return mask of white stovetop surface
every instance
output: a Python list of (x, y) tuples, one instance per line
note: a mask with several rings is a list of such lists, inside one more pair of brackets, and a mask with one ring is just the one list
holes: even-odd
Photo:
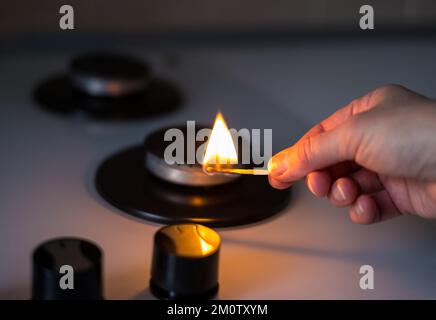
[[(145, 223), (129, 217), (107, 204), (98, 196), (93, 185), (94, 172), (99, 162), (111, 153), (131, 144), (140, 143), (147, 132), (164, 125), (190, 120), (211, 122), (219, 107), (232, 127), (273, 128), (273, 137), (277, 148), (291, 143), (309, 127), (352, 99), (381, 84), (392, 82), (401, 83), (425, 94), (435, 97), (436, 43), (430, 40), (380, 40), (304, 42), (272, 45), (216, 46), (170, 49), (126, 47), (123, 51), (149, 60), (157, 72), (180, 83), (188, 97), (185, 108), (179, 112), (156, 119), (119, 124), (90, 122), (79, 119), (66, 119), (37, 109), (30, 96), (36, 82), (47, 75), (65, 68), (68, 60), (75, 52), (43, 50), (0, 54), (0, 149), (0, 298), (29, 299), (31, 282), (31, 252), (38, 243), (59, 236), (78, 236), (88, 238), (98, 243), (104, 251), (105, 297), (121, 299), (150, 298), (148, 290), (152, 248), (152, 236), (159, 226)], [(360, 226), (349, 222), (346, 210), (332, 208), (325, 200), (317, 199), (306, 191), (302, 184), (296, 184), (290, 206), (281, 214), (266, 222), (246, 227), (219, 231), (223, 239), (221, 252), (219, 299), (384, 298), (436, 298), (436, 221), (427, 221), (413, 217), (404, 217), (373, 226)], [(362, 291), (359, 287), (359, 267), (366, 263), (375, 268), (375, 290)], [(165, 63), (168, 54), (180, 54), (180, 65), (174, 68)]]

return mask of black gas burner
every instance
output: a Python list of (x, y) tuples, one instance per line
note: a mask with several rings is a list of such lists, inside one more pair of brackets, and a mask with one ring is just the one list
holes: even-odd
[(69, 74), (54, 75), (41, 82), (37, 87), (34, 93), (34, 97), (41, 107), (54, 112), (65, 115), (83, 115), (90, 118), (111, 119), (126, 119), (146, 117), (162, 114), (176, 109), (183, 103), (183, 98), (179, 89), (173, 84), (163, 79), (155, 77), (145, 63), (131, 58), (117, 55), (101, 53), (97, 54), (87, 54), (79, 56), (73, 59), (70, 66)]
[[(202, 224), (213, 227), (227, 227), (247, 224), (263, 220), (276, 214), (288, 204), (290, 196), (289, 190), (275, 190), (269, 184), (266, 176), (248, 176), (222, 175), (210, 176), (203, 173), (200, 164), (188, 165), (169, 165), (162, 159), (166, 144), (171, 143), (164, 141), (165, 128), (148, 136), (143, 146), (139, 145), (130, 147), (115, 154), (106, 159), (98, 168), (95, 180), (97, 190), (104, 199), (121, 210), (136, 217), (146, 220), (164, 224), (185, 223), (189, 222)], [(150, 163), (150, 156), (154, 159)]]

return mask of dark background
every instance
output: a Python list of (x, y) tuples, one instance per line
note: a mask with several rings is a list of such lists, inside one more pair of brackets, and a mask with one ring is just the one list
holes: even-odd
[(350, 30), (358, 28), (359, 11), (360, 5), (369, 4), (375, 6), (376, 28), (399, 28), (404, 29), (433, 27), (436, 22), (436, 0), (380, 0), (376, 1), (358, 0), (248, 0), (224, 0), (216, 1), (194, 0), (136, 0), (122, 1), (116, 0), (70, 1), (43, 0), (39, 1), (2, 1), (0, 5), (0, 34), (7, 35), (49, 34), (61, 32), (58, 25), (60, 15), (59, 8), (64, 4), (72, 5), (75, 11), (75, 33), (138, 33), (159, 32), (245, 30), (263, 29), (308, 30)]

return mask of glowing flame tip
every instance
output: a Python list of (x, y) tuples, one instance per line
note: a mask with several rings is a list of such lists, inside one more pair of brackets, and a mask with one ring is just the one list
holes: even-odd
[(216, 117), (212, 131), (207, 144), (205, 155), (203, 161), (203, 166), (210, 164), (230, 164), (237, 163), (238, 158), (235, 146), (229, 129), (223, 116), (221, 112), (218, 112)]

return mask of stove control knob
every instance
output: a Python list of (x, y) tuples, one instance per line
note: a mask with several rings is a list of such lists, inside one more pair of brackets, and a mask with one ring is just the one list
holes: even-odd
[(85, 240), (74, 238), (58, 238), (43, 243), (37, 247), (33, 253), (33, 279), (32, 298), (36, 300), (70, 300), (74, 299), (87, 300), (95, 300), (102, 299), (102, 254), (100, 249), (96, 245)]
[(207, 227), (197, 224), (180, 224), (163, 227), (155, 234), (151, 275), (150, 288), (152, 292), (156, 297), (164, 299), (205, 299), (213, 297), (218, 292), (218, 263), (220, 243), (220, 236), (213, 230)]

